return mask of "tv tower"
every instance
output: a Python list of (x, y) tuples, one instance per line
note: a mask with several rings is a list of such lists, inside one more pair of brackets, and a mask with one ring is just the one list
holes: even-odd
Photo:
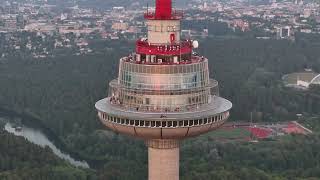
[(156, 0), (156, 6), (155, 11), (145, 13), (144, 16), (147, 22), (148, 32), (147, 38), (143, 38), (136, 41), (136, 50), (132, 54), (120, 59), (118, 78), (113, 80), (109, 83), (109, 95), (95, 104), (100, 119), (103, 124), (115, 132), (140, 138), (144, 140), (148, 148), (148, 162), (149, 169), (148, 174), (149, 180), (179, 180), (179, 145), (182, 140), (187, 138), (196, 136), (216, 129), (222, 125), (228, 118), (232, 103), (224, 98), (219, 97), (218, 84), (216, 80), (209, 78), (208, 59), (193, 52), (193, 48), (198, 48), (198, 42), (187, 39), (180, 39), (180, 22), (183, 16), (182, 12), (177, 10), (173, 10), (171, 0)]

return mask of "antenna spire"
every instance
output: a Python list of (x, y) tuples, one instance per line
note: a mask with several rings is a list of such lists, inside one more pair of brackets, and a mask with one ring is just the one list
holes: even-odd
[(156, 0), (156, 11), (155, 15), (157, 19), (166, 19), (171, 18), (172, 12), (172, 0)]

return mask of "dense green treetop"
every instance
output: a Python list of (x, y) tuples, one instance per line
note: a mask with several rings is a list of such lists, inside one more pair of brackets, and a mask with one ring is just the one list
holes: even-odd
[(25, 139), (21, 137), (17, 137), (12, 134), (8, 133), (1, 129), (0, 132), (0, 179), (7, 180), (44, 180), (42, 179), (51, 180), (60, 180), (64, 179), (73, 180), (93, 180), (97, 178), (93, 171), (76, 168), (64, 161), (55, 156), (49, 147), (42, 148), (29, 142)]

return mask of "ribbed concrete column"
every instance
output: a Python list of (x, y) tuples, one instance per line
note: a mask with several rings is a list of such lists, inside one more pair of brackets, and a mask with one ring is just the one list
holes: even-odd
[(148, 160), (149, 172), (148, 176), (149, 176), (148, 180), (179, 180), (179, 141), (177, 140), (170, 140), (160, 139), (158, 140), (147, 140), (146, 143), (148, 147)]

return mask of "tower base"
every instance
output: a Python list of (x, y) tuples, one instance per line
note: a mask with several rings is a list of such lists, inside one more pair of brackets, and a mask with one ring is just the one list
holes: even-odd
[(179, 141), (177, 140), (158, 139), (154, 140), (148, 140), (147, 139), (146, 144), (148, 147), (148, 163), (149, 169), (148, 176), (148, 180), (179, 180)]

